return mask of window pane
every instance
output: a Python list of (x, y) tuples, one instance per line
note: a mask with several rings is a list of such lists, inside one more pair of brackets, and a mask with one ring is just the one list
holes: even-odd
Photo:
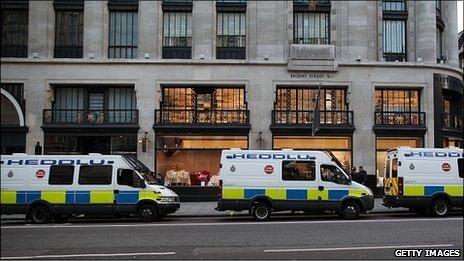
[(83, 29), (83, 11), (67, 10), (56, 10), (55, 31), (55, 58), (82, 58)]
[(49, 184), (52, 185), (70, 185), (73, 183), (74, 167), (75, 166), (69, 165), (70, 166), (62, 165), (52, 165), (50, 168), (49, 180)]
[(81, 166), (80, 168), (79, 179), (79, 184), (84, 185), (108, 185), (112, 183), (111, 181), (112, 177), (112, 166), (108, 166), (105, 165), (101, 166)]
[(246, 13), (242, 12), (229, 13), (219, 12), (217, 18), (217, 47), (246, 47), (245, 34), (245, 27), (246, 23), (245, 21)]
[(7, 9), (6, 8), (1, 10), (1, 57), (27, 57), (28, 28), (28, 10)]
[(403, 61), (405, 57), (406, 53), (406, 20), (383, 20), (383, 49), (384, 57), (388, 60), (398, 60)]
[(163, 40), (163, 46), (184, 47), (191, 47), (191, 12), (164, 12), (164, 17), (163, 21), (164, 25)]
[(136, 58), (137, 52), (137, 47), (138, 13), (135, 11), (110, 11), (110, 33), (109, 37), (110, 41), (109, 48), (109, 58)]
[(329, 22), (329, 13), (303, 12), (294, 12), (294, 44), (315, 44), (324, 45), (330, 43), (329, 34), (329, 30), (328, 26)]
[(282, 164), (282, 179), (285, 180), (292, 180), (311, 181), (315, 180), (315, 162), (313, 161), (283, 161)]

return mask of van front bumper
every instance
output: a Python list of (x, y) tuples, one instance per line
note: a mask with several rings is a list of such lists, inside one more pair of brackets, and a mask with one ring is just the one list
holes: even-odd
[(180, 208), (180, 204), (178, 203), (174, 203), (172, 204), (158, 204), (158, 208), (159, 214), (164, 215), (174, 213)]

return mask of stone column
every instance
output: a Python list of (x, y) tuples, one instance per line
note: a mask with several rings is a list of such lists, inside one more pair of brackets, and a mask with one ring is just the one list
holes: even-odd
[(28, 41), (28, 57), (32, 58), (35, 52), (41, 59), (53, 57), (54, 38), (54, 22), (55, 18), (54, 13), (53, 6), (51, 1), (29, 1)]
[(216, 25), (215, 5), (215, 1), (193, 1), (192, 26), (193, 33), (192, 38), (192, 55), (193, 59), (204, 59), (209, 60), (214, 58), (214, 46), (213, 42), (216, 37), (215, 29)]
[(435, 1), (415, 1), (416, 25), (416, 30), (415, 34), (416, 56), (418, 58), (422, 58), (423, 62), (428, 63), (436, 63), (436, 14)]
[(107, 50), (103, 50), (104, 45), (108, 46), (108, 26), (109, 22), (107, 5), (105, 1), (85, 1), (84, 6), (84, 24), (83, 47), (83, 58), (90, 58), (93, 53), (93, 59), (101, 59), (107, 57)]
[(458, 67), (458, 40), (457, 17), (457, 1), (442, 1), (442, 7), (443, 11), (442, 15), (445, 25), (445, 29), (443, 33), (443, 52), (447, 57), (446, 63), (454, 67)]
[(157, 15), (158, 17), (157, 8), (157, 1), (140, 1), (139, 4), (138, 17), (139, 15), (138, 24), (138, 38), (138, 57), (142, 59), (145, 58), (145, 53), (148, 53), (150, 59), (156, 58), (156, 53), (157, 28)]

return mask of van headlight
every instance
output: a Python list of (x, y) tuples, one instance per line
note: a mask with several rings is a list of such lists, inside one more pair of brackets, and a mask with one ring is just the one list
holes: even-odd
[(161, 198), (160, 196), (160, 201), (163, 203), (168, 203), (179, 202), (179, 198), (178, 197), (170, 196), (162, 196)]

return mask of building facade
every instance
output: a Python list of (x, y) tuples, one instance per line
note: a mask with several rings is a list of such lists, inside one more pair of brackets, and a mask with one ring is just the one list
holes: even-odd
[[(118, 0), (102, 1), (65, 0), (45, 1), (2, 1), (2, 59), (1, 63), (2, 119), (2, 154), (18, 152), (51, 154), (132, 153), (165, 179), (166, 184), (194, 200), (217, 192), (214, 176), (218, 174), (220, 151), (227, 148), (260, 149), (331, 150), (346, 167), (363, 165), (369, 175), (369, 187), (382, 185), (384, 155), (388, 149), (398, 146), (429, 147), (463, 146), (463, 91), (462, 70), (458, 66), (456, 1), (408, 1), (404, 0), (354, 1), (307, 0), (281, 1), (220, 0), (216, 1), (175, 0), (153, 1)], [(313, 137), (312, 127), (319, 129)]]

